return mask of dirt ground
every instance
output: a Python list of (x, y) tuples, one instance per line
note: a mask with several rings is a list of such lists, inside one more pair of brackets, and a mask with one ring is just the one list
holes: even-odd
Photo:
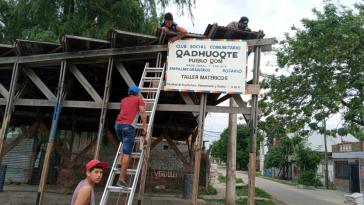
[[(0, 205), (35, 205), (36, 201), (38, 186), (22, 184), (20, 185), (6, 185), (4, 188), (4, 192), (0, 192)], [(191, 205), (190, 200), (183, 199), (182, 195), (165, 195), (155, 194), (151, 195), (149, 193), (145, 195), (144, 204), (147, 205)], [(46, 187), (47, 193), (46, 191), (45, 196), (44, 205), (70, 205), (72, 194), (63, 194), (57, 193), (54, 186), (47, 185)], [(108, 205), (120, 205), (125, 203), (121, 198), (117, 204), (118, 195), (111, 195), (109, 199)], [(95, 196), (96, 204), (98, 204), (100, 200), (102, 195), (103, 189), (102, 187), (95, 187)], [(210, 204), (198, 199), (198, 204)]]

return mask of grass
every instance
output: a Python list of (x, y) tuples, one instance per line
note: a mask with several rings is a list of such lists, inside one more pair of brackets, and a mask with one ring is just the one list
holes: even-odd
[[(248, 187), (249, 186), (245, 185), (241, 187), (237, 187), (236, 190), (237, 197), (238, 196), (247, 196), (248, 194)], [(267, 198), (271, 199), (271, 195), (266, 192), (265, 191), (261, 189), (256, 187), (255, 192), (255, 196), (258, 197)]]
[[(218, 177), (218, 181), (221, 183), (226, 183), (226, 177), (222, 175), (219, 175)], [(240, 178), (236, 178), (236, 183), (243, 183), (243, 180)]]

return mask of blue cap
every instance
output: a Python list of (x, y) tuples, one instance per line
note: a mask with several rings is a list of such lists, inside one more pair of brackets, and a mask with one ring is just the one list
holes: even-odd
[(136, 85), (133, 85), (129, 87), (128, 93), (131, 94), (138, 94), (140, 90)]

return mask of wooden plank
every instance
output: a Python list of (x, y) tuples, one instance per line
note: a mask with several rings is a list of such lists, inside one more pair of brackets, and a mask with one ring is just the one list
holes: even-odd
[(115, 62), (115, 65), (117, 69), (121, 76), (129, 87), (132, 85), (136, 85), (132, 78), (131, 78), (123, 64), (119, 62)]
[(216, 105), (217, 105), (225, 101), (231, 97), (231, 94), (227, 94), (221, 97), (217, 100)]
[(3, 97), (7, 99), (9, 97), (9, 93), (7, 89), (0, 83), (0, 93)]
[[(251, 118), (250, 123), (251, 135), (250, 146), (249, 161), (248, 192), (248, 205), (254, 205), (255, 203), (255, 183), (256, 161), (256, 140), (257, 136), (258, 102), (258, 95), (253, 93), (252, 97), (252, 101)], [(259, 84), (260, 62), (261, 48), (257, 46), (254, 50), (255, 55), (254, 56), (253, 75), (253, 79), (252, 84)]]
[(106, 115), (108, 108), (109, 99), (111, 87), (111, 83), (112, 73), (114, 62), (113, 58), (111, 57), (109, 60), (107, 72), (105, 82), (103, 100), (102, 105), (100, 118), (99, 122), (99, 126), (97, 134), (97, 141), (95, 151), (94, 159), (98, 159), (100, 150), (101, 140), (104, 135), (104, 128), (106, 119)]
[(23, 68), (23, 70), (25, 73), (29, 78), (37, 87), (45, 96), (48, 100), (53, 101), (57, 100), (56, 99), (56, 97), (48, 88), (43, 82), (35, 73), (34, 71), (28, 68)]
[[(226, 199), (225, 204), (228, 205), (235, 205), (236, 199), (236, 159), (237, 127), (237, 115), (235, 114), (229, 114), (229, 125), (228, 123), (229, 133), (227, 149), (227, 160), (226, 181), (226, 195), (225, 193)], [(230, 98), (230, 107), (235, 107), (237, 106), (233, 98)]]
[(207, 98), (207, 94), (203, 93), (201, 96), (200, 105), (200, 109), (198, 127), (198, 132), (196, 142), (195, 158), (194, 165), (193, 183), (192, 190), (191, 205), (196, 205), (197, 203), (197, 197), (199, 189), (199, 178), (200, 170), (202, 142), (203, 140), (203, 134), (205, 117), (206, 109)]
[(96, 102), (100, 104), (102, 103), (102, 98), (100, 96), (92, 86), (83, 75), (80, 71), (75, 65), (71, 65), (70, 68), (70, 70), (76, 78), (81, 84), (89, 94), (94, 100)]
[[(157, 107), (157, 111), (165, 111), (184, 112), (199, 112), (199, 105), (190, 105), (172, 104), (158, 104)], [(206, 110), (207, 112), (224, 113), (233, 113), (249, 115), (250, 113), (250, 108), (244, 107), (236, 107), (232, 108), (225, 106), (207, 106)]]
[(150, 150), (153, 150), (156, 145), (160, 143), (163, 139), (163, 135), (159, 136), (156, 140), (153, 141), (151, 145)]
[(89, 41), (93, 42), (100, 43), (110, 44), (110, 42), (106, 40), (93, 38), (85, 37), (70, 35), (66, 34), (68, 35), (63, 35), (64, 38), (76, 39), (85, 41)]
[(277, 38), (266, 38), (262, 39), (256, 39), (246, 40), (247, 44), (249, 47), (256, 46), (263, 46), (272, 45), (277, 43), (279, 42), (275, 39)]
[[(9, 124), (10, 123), (14, 108), (14, 99), (16, 99), (15, 95), (17, 88), (18, 79), (19, 73), (19, 64), (15, 63), (13, 68), (11, 80), (9, 94), (8, 98), (6, 102), (5, 112), (3, 114), (3, 119), (1, 125), (2, 125), (0, 131), (0, 156), (3, 151), (4, 151), (7, 134), (8, 130)], [(0, 159), (0, 166), (1, 164), (1, 157)]]
[(143, 46), (129, 47), (119, 48), (103, 49), (83, 51), (74, 52), (54, 53), (50, 54), (34, 55), (24, 56), (8, 57), (4, 57), (0, 59), (0, 64), (9, 64), (17, 62), (22, 63), (33, 63), (40, 62), (55, 61), (59, 62), (63, 60), (76, 60), (108, 57), (112, 56), (127, 55), (140, 54), (145, 53), (145, 54), (149, 53), (166, 52), (168, 51), (168, 47), (164, 45), (150, 45), (148, 46)]
[(247, 105), (247, 103), (242, 100), (241, 95), (232, 95), (232, 96), (237, 104), (238, 104), (239, 107), (246, 107)]
[(247, 84), (245, 91), (245, 94), (252, 94), (259, 95), (260, 89), (260, 85), (258, 84)]
[[(190, 96), (191, 95), (187, 95), (189, 94), (187, 93), (180, 92), (181, 97), (182, 97), (186, 104), (191, 105), (195, 105), (195, 104)], [(197, 113), (193, 113), (193, 114), (195, 117), (199, 115)]]

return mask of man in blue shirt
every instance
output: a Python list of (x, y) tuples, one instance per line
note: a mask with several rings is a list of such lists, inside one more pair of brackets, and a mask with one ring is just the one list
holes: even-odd
[(166, 32), (174, 32), (178, 33), (177, 36), (174, 37), (169, 40), (173, 42), (180, 39), (188, 33), (186, 29), (180, 26), (176, 23), (173, 20), (173, 15), (169, 12), (164, 15), (164, 21), (160, 24), (159, 28), (165, 31)]

